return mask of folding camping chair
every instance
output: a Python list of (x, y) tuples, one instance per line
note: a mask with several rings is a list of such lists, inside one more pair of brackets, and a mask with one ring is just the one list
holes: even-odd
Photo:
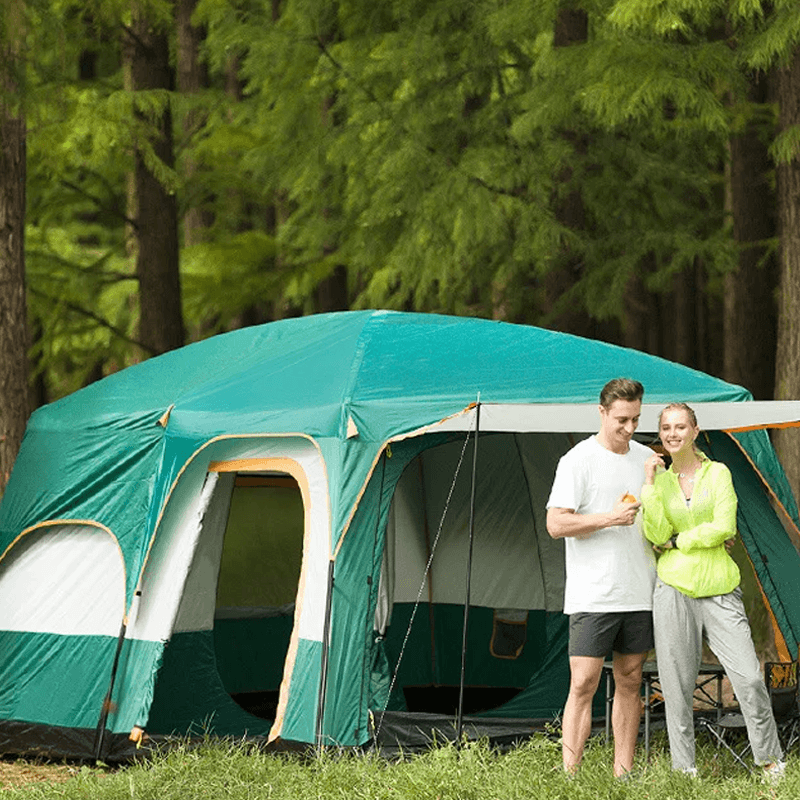
[[(800, 709), (798, 709), (798, 661), (789, 662), (766, 662), (764, 666), (764, 678), (775, 718), (782, 747), (786, 752), (800, 740)], [(718, 745), (724, 747), (739, 764), (750, 770), (744, 758), (751, 749), (747, 734), (744, 716), (738, 711), (729, 711), (715, 720), (700, 718), (697, 724), (709, 733)]]
[(800, 739), (800, 709), (798, 705), (798, 661), (790, 662), (766, 662), (764, 666), (766, 683), (779, 733), (781, 743), (785, 751), (790, 750)]

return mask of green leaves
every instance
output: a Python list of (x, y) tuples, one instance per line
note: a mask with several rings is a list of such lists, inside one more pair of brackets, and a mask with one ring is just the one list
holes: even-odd
[[(76, 305), (94, 311), (80, 322), (95, 332), (98, 357), (123, 361), (135, 333), (135, 282), (116, 279), (133, 271), (125, 246), (127, 181), (136, 145), (159, 181), (178, 197), (183, 209), (200, 209), (207, 217), (199, 241), (182, 251), (184, 310), (196, 336), (252, 319), (267, 319), (279, 306), (314, 311), (318, 286), (345, 267), (351, 305), (436, 310), (547, 323), (558, 304), (603, 320), (625, 321), (631, 275), (643, 274), (646, 291), (665, 294), (683, 269), (701, 263), (709, 276), (721, 275), (736, 263), (723, 201), (727, 139), (756, 118), (768, 132), (774, 125), (773, 107), (752, 102), (747, 92), (752, 72), (781, 64), (800, 43), (800, 4), (788, 0), (594, 0), (569, 6), (585, 10), (588, 34), (555, 48), (555, 27), (565, 24), (564, 4), (553, 0), (395, 0), (378, 4), (371, 0), (199, 0), (192, 19), (205, 35), (196, 56), (208, 67), (208, 85), (188, 96), (165, 90), (129, 92), (120, 67), (120, 41), (129, 21), (128, 5), (117, 0), (95, 0), (89, 6), (63, 0), (30, 5), (38, 25), (30, 35), (36, 68), (29, 77), (29, 214), (30, 284), (47, 333), (72, 342)], [(178, 160), (174, 169), (159, 161), (152, 146), (153, 122), (168, 108), (175, 113)], [(789, 162), (800, 150), (800, 133), (791, 127), (771, 142), (776, 163)], [(151, 19), (169, 23), (176, 44), (171, 2), (147, 3)], [(560, 300), (549, 295), (549, 275), (570, 278)], [(580, 206), (579, 223), (563, 214), (570, 202)], [(56, 314), (47, 308), (51, 297), (64, 299)], [(77, 68), (88, 59), (95, 69), (88, 77)]]

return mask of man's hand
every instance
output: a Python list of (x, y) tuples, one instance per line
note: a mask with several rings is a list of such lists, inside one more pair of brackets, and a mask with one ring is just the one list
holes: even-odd
[(580, 539), (586, 539), (603, 529), (618, 526), (628, 526), (633, 524), (637, 513), (642, 504), (638, 501), (625, 502), (624, 498), (628, 496), (626, 492), (618, 499), (614, 508), (610, 511), (585, 514), (581, 513), (576, 513), (574, 509), (554, 507), (548, 508), (546, 517), (547, 529), (551, 537), (556, 539), (573, 537)]
[(625, 492), (619, 499), (612, 513), (617, 521), (613, 524), (620, 525), (630, 525), (634, 524), (637, 512), (641, 506), (641, 502), (634, 499), (632, 503), (629, 499), (633, 496)]

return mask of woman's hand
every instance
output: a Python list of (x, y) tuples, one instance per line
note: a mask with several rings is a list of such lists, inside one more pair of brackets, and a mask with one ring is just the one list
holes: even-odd
[(659, 466), (666, 467), (662, 456), (655, 451), (651, 456), (647, 458), (644, 465), (645, 467), (645, 483), (648, 485), (653, 485), (656, 472)]
[(659, 555), (668, 550), (673, 549), (677, 547), (675, 542), (676, 534), (671, 537), (665, 542), (659, 545), (653, 544), (653, 548), (655, 552)]

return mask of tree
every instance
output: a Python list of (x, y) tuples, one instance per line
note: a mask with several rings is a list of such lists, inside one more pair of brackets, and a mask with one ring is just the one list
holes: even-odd
[[(800, 399), (800, 327), (798, 318), (800, 303), (800, 47), (795, 47), (788, 64), (778, 69), (778, 100), (780, 111), (780, 131), (795, 144), (784, 153), (778, 166), (777, 175), (781, 273), (779, 300), (778, 345), (776, 360), (776, 399)], [(800, 486), (800, 439), (795, 431), (779, 431), (775, 441), (778, 452), (796, 495)]]
[(202, 28), (193, 24), (192, 19), (198, 0), (176, 0), (177, 80), (176, 87), (183, 103), (188, 106), (182, 116), (182, 128), (184, 153), (182, 172), (184, 190), (183, 237), (185, 247), (204, 241), (206, 229), (213, 223), (213, 216), (209, 207), (211, 198), (207, 197), (202, 183), (194, 179), (199, 167), (192, 153), (191, 141), (193, 137), (201, 135), (205, 124), (205, 115), (202, 109), (194, 106), (193, 101), (208, 86), (209, 80), (207, 65), (201, 58), (200, 51), (205, 32)]
[[(564, 130), (562, 134), (570, 153), (555, 181), (553, 202), (555, 218), (565, 231), (557, 258), (544, 277), (546, 315), (549, 325), (561, 331), (589, 336), (591, 320), (579, 304), (559, 302), (567, 291), (580, 282), (581, 274), (586, 267), (581, 249), (574, 246), (586, 232), (587, 223), (585, 207), (580, 186), (581, 182), (574, 174), (585, 161), (589, 133)], [(588, 38), (588, 14), (584, 9), (568, 6), (557, 9), (554, 29), (553, 48), (561, 48), (586, 45)]]
[(174, 186), (174, 164), (172, 118), (170, 91), (173, 86), (168, 37), (164, 27), (165, 23), (134, 1), (133, 20), (125, 33), (124, 51), (129, 71), (138, 135), (135, 144), (133, 202), (135, 206), (136, 269), (139, 285), (139, 339), (152, 355), (184, 345), (184, 334), (179, 269), (178, 212)]
[(26, 167), (25, 153), (26, 131), (23, 97), (24, 64), (22, 50), (26, 28), (24, 0), (11, 0), (0, 10), (0, 351), (3, 355), (0, 361), (0, 494), (6, 485), (23, 435), (29, 412), (28, 357), (28, 336), (25, 287), (25, 201)]
[[(82, 70), (78, 82), (68, 75), (58, 54), (90, 52), (64, 12), (65, 44), (57, 46), (37, 28), (32, 42), (54, 91), (44, 97), (31, 140), (28, 255), (32, 312), (41, 331), (36, 343), (59, 394), (74, 386), (63, 378), (83, 362), (103, 367), (83, 374), (84, 380), (180, 342), (180, 309), (194, 337), (279, 316), (354, 305), (482, 315), (540, 324), (570, 324), (571, 329), (636, 346), (722, 374), (722, 346), (746, 356), (751, 349), (745, 325), (732, 325), (722, 337), (722, 298), (752, 300), (739, 258), (754, 256), (747, 273), (760, 276), (773, 241), (764, 229), (749, 231), (752, 173), (754, 133), (770, 135), (768, 106), (747, 92), (751, 74), (767, 74), (778, 50), (757, 44), (792, 9), (782, 0), (759, 16), (754, 5), (710, 0), (555, 0), (399, 1), (380, 5), (370, 1), (141, 0), (125, 31), (131, 81), (126, 92), (119, 69), (119, 4), (98, 0), (91, 5), (93, 70)], [(174, 215), (193, 209), (214, 210), (199, 226), (190, 211), (180, 251)], [(125, 209), (125, 173), (138, 174), (137, 203)], [(142, 243), (128, 257), (121, 246), (125, 223)], [(168, 318), (176, 322), (169, 337), (142, 341)], [(173, 110), (181, 132), (176, 166), (171, 144)], [(84, 15), (78, 0), (61, 0), (57, 9)], [(136, 334), (137, 286), (141, 286), (142, 334)], [(179, 84), (174, 88), (167, 53), (174, 52)], [(731, 163), (727, 213), (723, 164)], [(149, 307), (172, 298), (146, 321)], [(719, 34), (727, 14), (731, 32)]]

